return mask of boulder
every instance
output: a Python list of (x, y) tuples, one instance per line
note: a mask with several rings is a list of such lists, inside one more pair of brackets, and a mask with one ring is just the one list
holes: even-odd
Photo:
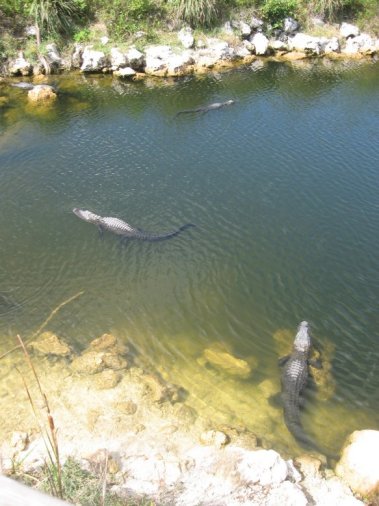
[(308, 53), (306, 54), (319, 55), (322, 51), (322, 42), (319, 37), (314, 37), (304, 33), (298, 33), (293, 37), (288, 39), (288, 43), (290, 50), (293, 50)]
[(46, 45), (46, 57), (49, 65), (53, 71), (58, 71), (61, 69), (63, 62), (59, 52), (58, 49), (57, 45), (55, 43), (51, 43)]
[(251, 29), (255, 31), (260, 29), (262, 28), (264, 24), (263, 20), (260, 19), (255, 17), (252, 17), (251, 22), (250, 20), (250, 25)]
[(372, 54), (376, 52), (375, 42), (370, 35), (363, 33), (359, 35), (354, 37), (349, 37), (346, 42), (345, 48), (343, 49), (343, 53), (348, 54)]
[(337, 475), (343, 479), (355, 493), (358, 493), (364, 496), (371, 495), (379, 492), (379, 431), (371, 430), (354, 431), (349, 437), (343, 450), (341, 458), (337, 465), (335, 470)]
[(298, 30), (299, 30), (300, 26), (298, 22), (294, 19), (290, 17), (288, 17), (284, 19), (283, 26), (284, 32), (287, 34), (292, 34)]
[(145, 55), (134, 47), (131, 47), (126, 53), (127, 60), (128, 62), (128, 66), (137, 71), (142, 71), (144, 68), (146, 63), (145, 59)]
[(100, 352), (92, 351), (88, 351), (80, 356), (75, 358), (72, 362), (71, 366), (74, 371), (80, 374), (94, 374), (102, 371), (106, 366), (103, 360), (104, 353)]
[(44, 103), (53, 101), (57, 98), (57, 94), (55, 90), (52, 86), (44, 84), (39, 85), (35, 85), (33, 89), (29, 90), (28, 94), (28, 98), (30, 102), (37, 103)]
[(199, 359), (199, 363), (202, 365), (210, 364), (214, 368), (221, 370), (232, 376), (243, 378), (248, 378), (252, 372), (252, 368), (245, 360), (237, 358), (222, 348), (212, 347), (204, 350), (203, 355)]
[(192, 30), (190, 27), (183, 27), (178, 33), (178, 38), (181, 43), (185, 49), (189, 49), (193, 47), (194, 45), (194, 38)]
[(79, 68), (82, 66), (83, 60), (83, 53), (84, 47), (80, 44), (75, 44), (73, 54), (72, 52), (71, 59), (71, 64), (73, 68)]
[(248, 39), (248, 38), (250, 35), (252, 30), (250, 26), (250, 25), (243, 21), (240, 21), (239, 28), (243, 39)]
[(230, 440), (230, 439), (224, 432), (216, 430), (208, 430), (210, 431), (203, 432), (200, 436), (200, 442), (204, 445), (211, 445), (216, 447), (217, 448), (221, 448), (228, 444)]
[(128, 63), (127, 57), (126, 56), (120, 49), (116, 47), (112, 47), (110, 53), (111, 67), (113, 71), (117, 70), (121, 68), (127, 67)]
[(255, 48), (255, 53), (258, 55), (266, 55), (268, 50), (269, 45), (269, 41), (267, 37), (262, 33), (257, 32), (254, 36), (250, 38), (251, 43), (254, 44)]
[(332, 38), (328, 40), (324, 46), (324, 53), (327, 55), (333, 53), (339, 53), (340, 51), (340, 45), (337, 37), (332, 37)]
[(100, 51), (93, 50), (91, 46), (86, 46), (83, 51), (82, 56), (82, 64), (80, 68), (81, 72), (99, 72), (108, 66), (108, 62), (104, 52)]
[(126, 77), (132, 77), (136, 75), (136, 71), (130, 67), (126, 67), (122, 68), (118, 69), (120, 70), (115, 70), (113, 73), (114, 76), (125, 78)]
[[(47, 331), (39, 335), (36, 340), (30, 343), (29, 346), (35, 351), (43, 355), (68, 356), (71, 354), (71, 350), (69, 346), (64, 342), (55, 334)], [(37, 86), (33, 88), (33, 92), (34, 91)]]
[(341, 36), (346, 38), (353, 37), (359, 35), (360, 31), (358, 27), (354, 25), (344, 22), (343, 22), (340, 27), (340, 32)]
[(20, 51), (16, 59), (10, 61), (8, 67), (8, 71), (10, 75), (14, 76), (18, 75), (27, 76), (31, 74), (33, 68), (31, 63), (26, 60), (22, 51)]

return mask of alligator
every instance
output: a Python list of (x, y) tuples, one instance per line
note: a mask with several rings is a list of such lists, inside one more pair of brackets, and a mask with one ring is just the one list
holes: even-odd
[(234, 104), (236, 102), (233, 100), (229, 100), (224, 102), (219, 102), (213, 103), (207, 106), (205, 106), (194, 109), (180, 111), (175, 115), (177, 116), (181, 114), (196, 113), (205, 113), (209, 111), (218, 109), (227, 106)]
[(133, 227), (121, 219), (114, 217), (103, 217), (95, 214), (90, 211), (76, 208), (74, 208), (73, 211), (75, 215), (85, 221), (96, 225), (101, 235), (105, 231), (109, 231), (126, 239), (137, 239), (147, 241), (160, 241), (172, 238), (188, 228), (195, 226), (190, 223), (184, 225), (172, 231), (162, 234), (158, 234), (147, 232), (138, 228)]
[[(294, 341), (292, 353), (289, 355), (280, 359), (280, 364), (284, 366), (281, 379), (282, 387), (282, 394), (284, 417), (285, 422), (288, 429), (301, 446), (309, 450), (315, 450), (320, 451), (314, 441), (305, 433), (300, 420), (300, 416), (301, 394), (307, 383), (309, 372), (309, 359), (312, 345), (308, 322), (302, 321), (300, 324)], [(320, 365), (315, 364), (316, 368)]]
[(19, 82), (15, 83), (11, 83), (11, 86), (14, 87), (26, 90), (30, 90), (34, 88), (34, 85), (30, 83), (26, 82)]

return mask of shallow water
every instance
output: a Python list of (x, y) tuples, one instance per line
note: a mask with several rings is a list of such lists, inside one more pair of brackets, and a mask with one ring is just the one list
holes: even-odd
[[(278, 350), (274, 335), (279, 329), (290, 329), (293, 335), (300, 320), (309, 320), (316, 341), (335, 345), (332, 372), (337, 386), (333, 398), (321, 402), (310, 389), (303, 420), (307, 430), (316, 435), (321, 447), (336, 451), (348, 433), (359, 428), (379, 428), (379, 356), (377, 306), (378, 284), (378, 253), (379, 63), (330, 64), (325, 62), (291, 65), (255, 62), (252, 66), (224, 73), (174, 80), (128, 83), (106, 76), (64, 76), (51, 79), (62, 90), (57, 103), (48, 109), (29, 106), (24, 91), (2, 85), (0, 92), (8, 101), (0, 110), (0, 292), (13, 302), (0, 307), (0, 354), (13, 346), (16, 332), (26, 337), (35, 331), (59, 303), (80, 291), (85, 293), (59, 311), (47, 327), (81, 349), (93, 338), (108, 330), (131, 342), (144, 358), (191, 392), (187, 401), (215, 422), (245, 425), (274, 444), (292, 449), (298, 448), (284, 427), (280, 409), (269, 403), (257, 385), (272, 378), (274, 391), (279, 386)], [(102, 241), (94, 227), (76, 218), (71, 208), (82, 207), (102, 215), (117, 216), (138, 227), (160, 233), (189, 222), (197, 225), (173, 239), (160, 243), (131, 242), (122, 246), (117, 237), (107, 234)], [(249, 362), (254, 356), (259, 362), (250, 379), (233, 379), (197, 362), (204, 349), (217, 343)], [(175, 116), (178, 111), (232, 98), (237, 101), (233, 106), (206, 114)]]

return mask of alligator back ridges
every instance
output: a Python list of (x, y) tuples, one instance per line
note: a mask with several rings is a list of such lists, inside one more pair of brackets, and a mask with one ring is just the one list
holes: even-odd
[(126, 239), (137, 239), (147, 241), (161, 241), (175, 237), (183, 231), (196, 225), (188, 223), (172, 231), (160, 234), (151, 233), (132, 226), (125, 222), (125, 221), (115, 217), (103, 217), (90, 211), (77, 208), (73, 209), (74, 214), (83, 220), (97, 226), (100, 232), (109, 231)]

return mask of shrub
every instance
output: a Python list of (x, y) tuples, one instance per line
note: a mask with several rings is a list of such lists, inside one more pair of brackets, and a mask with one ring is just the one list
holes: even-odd
[(298, 8), (297, 0), (266, 0), (262, 8), (262, 15), (266, 21), (270, 23), (275, 29), (281, 26), (285, 17), (294, 16)]
[(203, 26), (208, 27), (212, 26), (217, 20), (219, 17), (221, 9), (221, 5), (219, 0), (179, 0), (176, 10), (178, 18), (183, 20), (188, 23), (193, 27)]

